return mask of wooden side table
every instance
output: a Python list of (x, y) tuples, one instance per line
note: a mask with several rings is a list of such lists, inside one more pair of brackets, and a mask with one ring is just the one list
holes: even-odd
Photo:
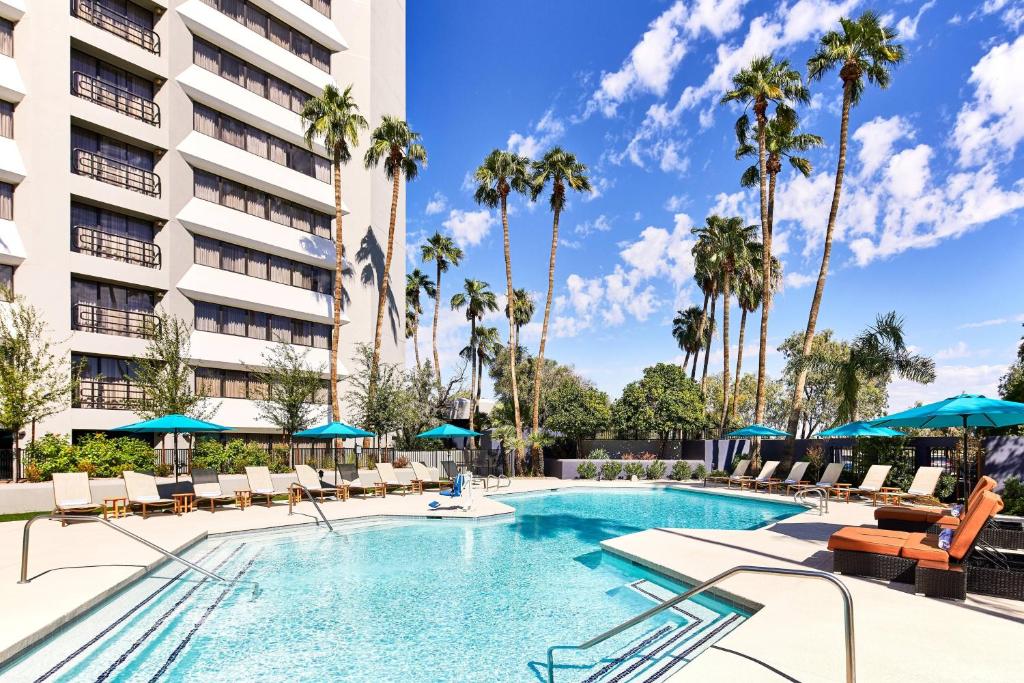
[(424, 481), (417, 479), (413, 479), (410, 484), (412, 493), (418, 493), (422, 495), (424, 492)]
[(126, 497), (110, 497), (103, 500), (103, 519), (108, 519), (108, 511), (114, 518), (127, 517), (128, 513), (128, 502)]
[(829, 489), (830, 495), (838, 499), (842, 499), (849, 503), (851, 491), (851, 484), (839, 484), (835, 484), (835, 485)]
[(173, 512), (178, 515), (185, 513), (195, 511), (195, 497), (194, 493), (177, 493), (171, 495), (174, 503)]
[(247, 489), (240, 489), (235, 491), (235, 502), (239, 509), (242, 510), (252, 505), (252, 500), (251, 491)]

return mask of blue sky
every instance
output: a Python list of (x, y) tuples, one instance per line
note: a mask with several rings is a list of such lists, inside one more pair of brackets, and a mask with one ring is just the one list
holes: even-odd
[[(410, 268), (418, 265), (419, 243), (436, 229), (453, 235), (466, 251), (465, 263), (442, 281), (446, 301), (467, 276), (487, 280), (496, 292), (505, 292), (500, 223), (496, 214), (475, 205), (467, 176), (495, 146), (537, 156), (554, 143), (569, 149), (590, 167), (595, 194), (573, 198), (563, 216), (549, 357), (572, 365), (614, 397), (649, 364), (681, 359), (669, 330), (674, 310), (701, 301), (692, 279), (690, 228), (714, 212), (756, 220), (758, 196), (738, 186), (744, 163), (734, 160), (733, 124), (740, 111), (717, 103), (733, 72), (767, 51), (789, 59), (802, 71), (821, 33), (836, 26), (838, 17), (873, 8), (899, 29), (908, 55), (885, 92), (871, 86), (851, 115), (848, 165), (832, 263), (819, 323), (848, 339), (888, 309), (904, 315), (910, 343), (936, 359), (939, 379), (927, 388), (896, 381), (890, 388), (890, 409), (967, 390), (994, 394), (999, 377), (1013, 358), (1024, 318), (1020, 271), (1024, 254), (1024, 166), (1019, 155), (1024, 119), (1024, 0), (860, 2), (856, 0), (799, 0), (783, 3), (748, 0), (525, 0), (499, 6), (474, 0), (412, 0), (408, 7), (408, 119), (429, 150), (429, 167), (408, 188), (407, 235)], [(805, 325), (831, 196), (839, 129), (840, 82), (837, 75), (812, 84), (812, 105), (802, 108), (803, 129), (823, 136), (828, 146), (810, 154), (815, 170), (809, 180), (781, 173), (776, 210), (776, 252), (785, 263), (786, 281), (771, 314), (769, 347)], [(510, 219), (514, 282), (537, 294), (538, 314), (522, 340), (535, 350), (546, 282), (551, 216), (546, 202), (515, 201)], [(441, 329), (442, 363), (451, 366), (469, 333), (459, 314), (444, 310)], [(756, 371), (757, 315), (749, 321), (744, 368)], [(421, 352), (429, 356), (429, 306), (424, 316)], [(721, 372), (721, 342), (717, 338), (711, 368)], [(781, 357), (769, 354), (769, 372), (780, 372)], [(499, 314), (488, 321), (507, 334)], [(733, 349), (739, 316), (734, 306)]]

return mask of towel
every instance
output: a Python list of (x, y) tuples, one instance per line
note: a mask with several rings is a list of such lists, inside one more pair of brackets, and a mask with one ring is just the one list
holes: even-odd
[(952, 529), (944, 529), (940, 531), (938, 539), (938, 547), (943, 550), (948, 551), (950, 547), (954, 533)]
[(955, 518), (958, 518), (962, 512), (963, 506), (959, 504), (953, 504), (950, 509), (950, 515)]

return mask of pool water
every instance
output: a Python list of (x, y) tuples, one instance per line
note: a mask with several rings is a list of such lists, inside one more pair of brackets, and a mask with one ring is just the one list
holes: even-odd
[[(752, 529), (801, 511), (793, 505), (669, 489), (631, 490), (578, 490), (502, 496), (516, 514), (485, 521), (424, 520), (410, 521), (374, 520), (337, 525), (336, 534), (315, 528), (213, 537), (191, 549), (187, 557), (237, 582), (226, 587), (169, 563), (27, 653), (0, 673), (2, 681), (182, 681), (186, 680), (463, 681), (546, 681), (545, 659), (547, 646), (580, 642), (654, 605), (650, 595), (667, 596), (683, 587), (601, 551), (599, 541), (653, 527)], [(685, 611), (673, 610), (587, 653), (560, 654), (558, 659), (578, 666), (558, 671), (558, 681), (585, 680), (615, 653), (658, 627), (668, 631), (698, 617), (710, 624), (725, 616), (738, 623), (743, 612), (714, 598), (702, 596)]]

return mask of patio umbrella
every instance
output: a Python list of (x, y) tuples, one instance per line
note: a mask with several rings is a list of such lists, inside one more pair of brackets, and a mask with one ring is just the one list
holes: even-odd
[(219, 425), (178, 414), (170, 414), (161, 417), (115, 428), (110, 431), (119, 432), (150, 433), (170, 433), (174, 434), (175, 462), (175, 481), (178, 481), (179, 472), (177, 452), (177, 439), (179, 432), (192, 433), (231, 431), (232, 428)]
[(481, 433), (448, 424), (443, 425), (421, 433), (416, 436), (416, 438), (441, 438), (470, 437), (481, 436)]
[(753, 424), (726, 434), (727, 437), (732, 438), (757, 437), (769, 437), (774, 436), (778, 437), (791, 436), (786, 432), (781, 431), (759, 424)]
[(820, 432), (817, 436), (827, 438), (858, 437), (894, 437), (903, 436), (904, 434), (898, 431), (884, 427), (877, 427), (868, 422), (862, 421), (853, 422)]
[(1024, 424), (1024, 403), (998, 400), (975, 394), (962, 394), (938, 402), (914, 408), (870, 421), (873, 426), (900, 426), (922, 428), (960, 427), (964, 429), (962, 462), (964, 482), (963, 492), (965, 505), (970, 482), (967, 461), (968, 437), (967, 428), (971, 426), (978, 427), (1001, 427)]
[(294, 437), (327, 439), (359, 437), (372, 437), (376, 434), (346, 424), (341, 422), (334, 421), (329, 423), (294, 433)]

